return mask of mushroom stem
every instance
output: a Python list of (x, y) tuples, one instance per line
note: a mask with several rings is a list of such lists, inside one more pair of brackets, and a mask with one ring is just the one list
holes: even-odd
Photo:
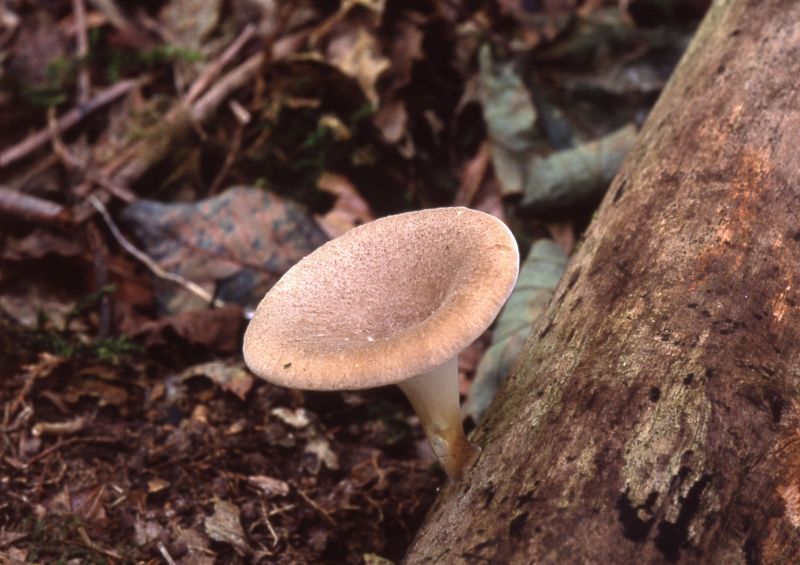
[(457, 357), (454, 357), (430, 371), (397, 384), (409, 399), (422, 424), (434, 452), (450, 479), (459, 482), (476, 461), (481, 451), (479, 447), (467, 440), (464, 433), (460, 415), (458, 388), (458, 372)]

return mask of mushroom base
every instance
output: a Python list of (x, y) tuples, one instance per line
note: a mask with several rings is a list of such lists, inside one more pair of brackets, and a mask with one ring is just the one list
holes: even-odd
[(457, 356), (425, 374), (419, 375), (397, 384), (409, 399), (423, 426), (427, 437), (437, 458), (452, 481), (460, 481), (477, 460), (481, 451), (479, 447), (466, 439), (461, 421), (458, 391), (458, 375)]

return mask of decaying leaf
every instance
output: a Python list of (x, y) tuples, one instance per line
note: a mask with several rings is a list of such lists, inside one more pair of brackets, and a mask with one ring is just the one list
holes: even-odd
[(322, 190), (335, 196), (336, 200), (333, 207), (324, 215), (317, 217), (317, 222), (330, 238), (338, 237), (353, 227), (366, 223), (374, 219), (368, 205), (351, 182), (344, 176), (330, 172), (324, 172), (317, 181), (317, 186)]
[(133, 335), (143, 339), (146, 345), (150, 346), (168, 342), (168, 337), (164, 334), (170, 331), (192, 344), (205, 347), (210, 350), (222, 352), (233, 352), (239, 348), (239, 328), (243, 321), (243, 313), (240, 307), (233, 305), (229, 305), (220, 308), (183, 312), (161, 318), (155, 321), (145, 323), (135, 330)]
[(206, 38), (217, 25), (219, 19), (221, 3), (219, 0), (169, 0), (161, 12), (161, 19), (165, 26), (170, 40), (180, 47), (191, 50), (200, 50)]
[[(140, 200), (126, 207), (122, 218), (129, 222), (151, 256), (165, 269), (194, 282), (215, 284), (218, 290), (217, 297), (227, 302), (254, 306), (273, 282), (292, 265), (326, 241), (326, 237), (302, 207), (263, 190), (246, 187), (234, 187), (215, 197), (189, 204), (167, 204), (146, 200)], [(174, 295), (186, 293), (170, 284), (169, 291), (161, 295), (162, 304), (170, 311), (168, 303), (177, 301)]]
[(307, 427), (311, 420), (307, 411), (303, 408), (299, 408), (294, 410), (284, 407), (276, 407), (270, 413), (275, 416), (288, 425), (294, 428), (299, 429)]
[(339, 470), (339, 465), (338, 458), (336, 454), (331, 448), (328, 440), (321, 436), (315, 436), (310, 438), (305, 448), (305, 452), (316, 456), (317, 460), (326, 466), (329, 470)]
[(388, 58), (392, 62), (381, 83), (381, 104), (372, 119), (374, 125), (380, 130), (385, 141), (392, 144), (400, 142), (407, 132), (408, 113), (404, 97), (399, 91), (410, 84), (414, 63), (424, 58), (423, 45), (424, 35), (422, 27), (427, 21), (425, 17), (415, 12), (408, 11), (401, 14), (396, 21), (392, 22), (393, 31), (388, 50)]
[(100, 522), (106, 519), (104, 504), (107, 493), (106, 485), (98, 484), (89, 487), (73, 489), (66, 486), (50, 499), (45, 505), (46, 511), (51, 513), (72, 515), (80, 518), (88, 522)]
[(55, 296), (49, 295), (42, 289), (32, 284), (24, 295), (7, 293), (0, 296), (0, 309), (24, 327), (33, 329), (38, 327), (44, 314), (50, 326), (60, 329), (64, 328), (68, 319), (75, 308), (75, 302), (61, 300)]
[(235, 363), (227, 361), (213, 361), (190, 367), (181, 373), (178, 380), (184, 380), (196, 376), (204, 376), (210, 379), (224, 390), (229, 391), (244, 401), (253, 384), (253, 376), (239, 363)]
[(252, 485), (265, 495), (268, 499), (287, 496), (289, 494), (290, 488), (286, 482), (278, 479), (263, 475), (254, 475), (247, 478), (248, 483)]
[(349, 0), (341, 3), (339, 10), (319, 27), (312, 40), (324, 44), (325, 59), (344, 74), (353, 78), (357, 81), (367, 99), (374, 107), (378, 106), (379, 98), (376, 86), (378, 79), (390, 66), (388, 58), (384, 55), (376, 33), (385, 5), (385, 0)]
[(481, 97), (483, 112), (491, 143), (493, 165), (504, 192), (510, 194), (522, 192), (524, 185), (524, 177), (520, 162), (526, 152), (533, 148), (537, 114), (530, 93), (516, 70), (513, 62), (498, 63), (494, 61), (490, 45), (483, 45), (479, 53)]
[(137, 516), (134, 522), (134, 539), (137, 545), (141, 547), (147, 545), (160, 538), (163, 534), (164, 528), (157, 520), (145, 519), (141, 516)]
[(88, 396), (97, 399), (98, 407), (109, 406), (124, 407), (128, 401), (128, 394), (126, 389), (102, 379), (86, 378), (82, 378), (80, 382), (79, 386), (69, 386), (62, 396), (63, 400), (70, 404), (76, 404), (83, 398)]
[(214, 553), (208, 549), (209, 541), (207, 537), (197, 530), (190, 528), (185, 529), (180, 527), (174, 527), (173, 535), (176, 543), (186, 548), (186, 554), (178, 561), (183, 565), (214, 565), (215, 562)]
[(20, 239), (9, 238), (4, 247), (0, 252), (0, 256), (5, 259), (17, 260), (32, 259), (41, 259), (49, 255), (53, 255), (61, 257), (80, 257), (84, 254), (84, 250), (75, 239), (70, 239), (59, 234), (55, 234), (42, 229), (37, 229)]
[(567, 257), (557, 243), (543, 238), (534, 244), (521, 268), (517, 283), (508, 301), (499, 316), (494, 330), (492, 342), (479, 365), (470, 391), (470, 395), (464, 407), (464, 414), (479, 422), (530, 333), (532, 325), (548, 305), (555, 289), (566, 267)]
[(214, 513), (210, 516), (205, 518), (204, 522), (205, 530), (209, 537), (213, 540), (230, 544), (240, 553), (250, 553), (251, 549), (245, 538), (245, 534), (242, 527), (240, 519), (240, 511), (238, 507), (227, 501), (218, 499), (214, 501)]
[(147, 490), (149, 494), (153, 494), (161, 492), (168, 488), (170, 486), (170, 482), (156, 477), (157, 478), (150, 479), (147, 484)]
[(637, 135), (637, 128), (630, 124), (606, 136), (571, 149), (563, 150), (544, 158), (532, 158), (528, 160), (522, 208), (541, 213), (557, 209), (562, 210), (594, 198), (599, 198), (613, 179), (627, 154), (634, 145)]

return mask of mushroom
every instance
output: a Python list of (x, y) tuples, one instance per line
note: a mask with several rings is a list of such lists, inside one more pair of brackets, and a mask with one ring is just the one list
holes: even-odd
[(490, 214), (455, 206), (388, 216), (355, 228), (315, 250), (286, 272), (260, 302), (245, 333), (243, 351), (246, 364), (256, 375), (278, 385), (309, 390), (356, 390), (397, 383), (408, 397), (421, 422), (435, 454), (450, 478), (458, 481), (479, 457), (480, 449), (465, 438), (459, 411), (457, 355), (489, 326), (508, 297), (517, 279), (519, 257), (516, 241), (505, 224)]

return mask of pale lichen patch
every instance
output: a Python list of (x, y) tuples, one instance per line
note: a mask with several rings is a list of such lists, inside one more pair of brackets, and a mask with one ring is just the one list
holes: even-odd
[[(625, 464), (622, 470), (622, 476), (629, 498), (634, 505), (644, 504), (651, 492), (667, 493), (673, 479), (685, 465), (684, 455), (690, 451), (696, 459), (703, 451), (708, 421), (711, 415), (711, 405), (703, 393), (697, 389), (676, 386), (666, 390), (652, 409), (645, 413), (624, 449)], [(693, 468), (702, 467), (702, 461), (694, 460)]]

